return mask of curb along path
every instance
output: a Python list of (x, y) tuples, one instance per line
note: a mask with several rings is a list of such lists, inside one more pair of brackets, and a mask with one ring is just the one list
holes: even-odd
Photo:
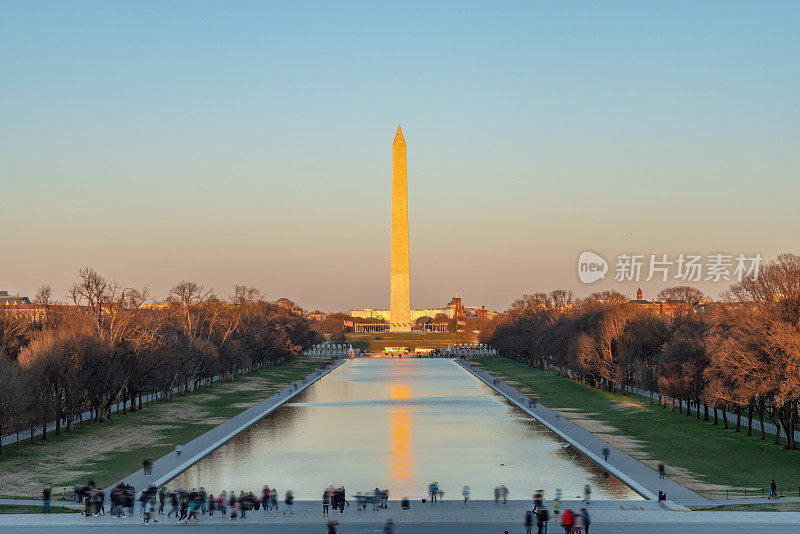
[[(122, 482), (132, 485), (137, 490), (137, 494), (150, 485), (161, 486), (181, 473), (273, 411), (343, 364), (347, 360), (343, 359), (335, 362), (330, 368), (323, 370), (316, 370), (304, 378), (297, 381), (196, 438), (183, 445), (183, 449), (179, 459), (174, 451), (158, 459), (153, 463), (152, 474), (148, 475), (141, 469), (120, 480), (105, 490), (107, 496), (113, 487)], [(298, 389), (293, 389), (296, 384)]]
[[(508, 400), (515, 406), (531, 416), (577, 449), (595, 463), (648, 499), (657, 500), (658, 491), (665, 492), (669, 500), (680, 505), (705, 505), (714, 503), (668, 478), (660, 480), (657, 472), (629, 455), (559, 415), (539, 402), (534, 409), (527, 406), (527, 396), (482, 369), (472, 366), (468, 361), (457, 359), (456, 363)], [(610, 449), (607, 462), (600, 454), (604, 448)], [(684, 506), (673, 507), (684, 510)]]

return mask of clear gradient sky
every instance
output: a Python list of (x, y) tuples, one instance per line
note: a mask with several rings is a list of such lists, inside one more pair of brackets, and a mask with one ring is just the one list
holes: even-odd
[[(389, 222), (392, 138), (401, 123), (408, 143), (412, 306), (440, 306), (459, 290), (467, 303), (502, 309), (521, 293), (567, 286), (580, 294), (615, 287), (632, 295), (640, 284), (648, 297), (664, 284), (579, 283), (574, 265), (578, 254), (588, 247), (611, 259), (621, 251), (648, 253), (800, 253), (800, 103), (800, 2), (697, 2), (363, 2), (52, 2), (3, 0), (0, 11), (0, 289), (32, 296), (39, 284), (52, 283), (61, 299), (81, 266), (89, 265), (127, 285), (147, 285), (158, 298), (181, 279), (192, 279), (229, 295), (235, 282), (256, 285), (271, 299), (286, 295), (305, 307), (329, 309), (388, 306)], [(722, 287), (704, 285), (712, 295)]]

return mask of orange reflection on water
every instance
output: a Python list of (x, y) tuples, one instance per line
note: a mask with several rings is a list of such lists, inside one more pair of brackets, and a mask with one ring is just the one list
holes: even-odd
[[(406, 479), (411, 477), (413, 464), (411, 428), (412, 424), (412, 414), (407, 408), (392, 410), (389, 414), (390, 442), (389, 447), (391, 453), (388, 465), (389, 469), (389, 477), (397, 479)], [(392, 384), (389, 389), (389, 395), (391, 400), (401, 400), (411, 398), (411, 389), (409, 385), (399, 384)]]

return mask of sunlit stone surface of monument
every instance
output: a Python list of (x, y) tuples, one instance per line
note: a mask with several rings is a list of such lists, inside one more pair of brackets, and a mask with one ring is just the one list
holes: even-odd
[(392, 188), (391, 260), (390, 301), (390, 331), (397, 332), (411, 332), (410, 293), (408, 209), (406, 151), (406, 143), (401, 129), (399, 125), (393, 143)]

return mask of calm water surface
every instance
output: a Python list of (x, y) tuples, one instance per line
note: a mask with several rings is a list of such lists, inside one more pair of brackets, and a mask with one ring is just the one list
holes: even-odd
[(473, 499), (491, 499), (495, 485), (506, 484), (511, 499), (528, 499), (535, 489), (544, 489), (549, 497), (560, 487), (566, 499), (581, 495), (586, 482), (592, 486), (594, 499), (639, 499), (638, 495), (615, 478), (604, 478), (602, 470), (452, 361), (444, 359), (362, 359), (349, 361), (179, 476), (169, 486), (204, 487), (213, 493), (242, 489), (256, 491), (266, 484), (282, 492), (291, 488), (298, 499), (318, 499), (327, 485), (345, 486), (348, 494), (377, 487), (389, 489), (391, 499), (425, 497), (428, 483), (437, 481), (448, 499), (459, 499), (463, 485), (470, 484)]

